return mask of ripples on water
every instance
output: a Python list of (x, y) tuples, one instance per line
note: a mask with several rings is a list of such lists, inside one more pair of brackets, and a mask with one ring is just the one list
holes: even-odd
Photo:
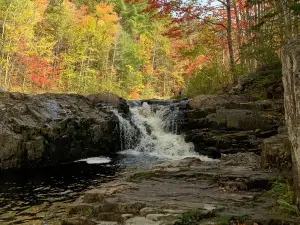
[[(209, 160), (207, 157), (201, 156), (194, 152), (194, 147), (192, 143), (186, 143), (181, 135), (177, 135), (177, 124), (176, 122), (179, 111), (177, 105), (170, 105), (169, 101), (168, 104), (159, 106), (150, 107), (147, 103), (139, 104), (133, 104), (130, 110), (132, 115), (131, 120), (123, 118), (117, 111), (113, 111), (119, 119), (120, 129), (120, 139), (122, 143), (122, 150), (118, 156), (110, 162), (110, 158), (99, 157), (79, 160), (75, 162), (46, 168), (15, 171), (6, 171), (0, 173), (0, 224), (18, 224), (50, 224), (48, 223), (30, 223), (30, 221), (44, 217), (37, 214), (42, 210), (31, 209), (38, 205), (48, 206), (43, 208), (44, 212), (52, 211), (48, 208), (59, 202), (70, 202), (74, 201), (86, 190), (102, 183), (113, 179), (116, 173), (122, 167), (139, 167), (148, 168), (155, 164), (170, 160), (181, 159), (187, 157), (197, 157), (203, 160)], [(23, 216), (22, 219), (16, 219), (19, 215)], [(135, 136), (140, 136), (139, 140)]]
[(74, 201), (87, 189), (112, 179), (119, 168), (118, 164), (116, 160), (109, 162), (108, 158), (91, 158), (91, 159), (60, 165), (53, 167), (34, 169), (24, 169), (17, 171), (6, 171), (0, 173), (0, 224), (15, 219), (14, 216), (20, 215), (30, 207), (46, 203), (50, 205), (56, 202), (70, 202)]

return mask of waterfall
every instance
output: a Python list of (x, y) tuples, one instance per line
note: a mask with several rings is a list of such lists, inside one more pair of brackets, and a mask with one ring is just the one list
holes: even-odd
[[(134, 104), (130, 107), (131, 117), (131, 121), (124, 118), (115, 111), (114, 112), (118, 118), (120, 123), (120, 132), (122, 143), (122, 154), (139, 155), (143, 154), (163, 160), (181, 159), (187, 157), (197, 157), (203, 160), (210, 160), (205, 156), (201, 156), (195, 152), (193, 143), (187, 143), (182, 135), (177, 135), (177, 119), (179, 111), (178, 107), (172, 104), (168, 105), (150, 105), (145, 102), (142, 105)], [(137, 131), (138, 129), (139, 137), (137, 138)]]
[(121, 150), (127, 150), (132, 148), (136, 143), (137, 135), (138, 135), (137, 131), (133, 125), (130, 121), (124, 118), (119, 114), (117, 110), (112, 110), (112, 111), (117, 117), (119, 121), (120, 138), (121, 144)]
[(165, 131), (170, 133), (177, 134), (178, 132), (178, 127), (177, 125), (179, 112), (179, 108), (174, 104), (175, 105), (165, 106), (159, 106), (159, 108), (156, 112), (159, 118), (161, 118), (163, 121), (163, 127)]

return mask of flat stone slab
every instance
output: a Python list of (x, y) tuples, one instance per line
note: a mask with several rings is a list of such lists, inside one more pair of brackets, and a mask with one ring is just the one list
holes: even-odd
[(158, 222), (156, 222), (152, 220), (148, 219), (144, 217), (136, 217), (132, 218), (126, 221), (125, 224), (126, 225), (160, 225), (160, 223)]
[[(191, 158), (176, 162), (166, 163), (156, 166), (152, 169), (128, 172), (117, 180), (104, 184), (97, 189), (93, 190), (87, 192), (82, 202), (77, 206), (71, 206), (72, 210), (77, 209), (88, 208), (93, 204), (94, 210), (92, 214), (89, 208), (88, 215), (80, 214), (83, 216), (100, 219), (99, 215), (104, 211), (112, 215), (109, 220), (118, 222), (119, 224), (132, 225), (139, 225), (174, 224), (184, 212), (192, 212), (196, 211), (198, 216), (208, 219), (203, 221), (203, 224), (211, 224), (210, 217), (221, 216), (231, 216), (242, 217), (246, 216), (254, 221), (259, 221), (279, 217), (271, 210), (276, 204), (276, 200), (263, 194), (263, 193), (279, 175), (277, 173), (266, 170), (257, 170), (247, 166), (228, 166), (218, 162), (202, 162)], [(101, 199), (92, 195), (101, 196)], [(86, 195), (91, 195), (87, 200)]]

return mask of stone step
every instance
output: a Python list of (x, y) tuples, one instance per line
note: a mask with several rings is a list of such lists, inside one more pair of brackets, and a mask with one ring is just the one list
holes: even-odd
[(104, 214), (106, 213), (123, 214), (132, 214), (136, 215), (139, 214), (140, 210), (146, 206), (147, 205), (137, 202), (122, 203), (113, 201), (109, 202), (110, 201), (106, 202), (94, 204), (90, 203), (79, 202), (69, 205), (68, 212), (67, 211), (68, 216), (77, 215), (88, 217), (98, 218), (100, 214), (106, 215)]
[(75, 217), (73, 218), (67, 218), (62, 220), (61, 225), (119, 225), (120, 223), (113, 221), (100, 221), (92, 220), (88, 218), (85, 218)]

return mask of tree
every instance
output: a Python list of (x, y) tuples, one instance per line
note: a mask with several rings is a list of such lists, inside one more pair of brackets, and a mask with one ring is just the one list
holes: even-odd
[(33, 2), (28, 0), (3, 0), (0, 4), (0, 19), (1, 23), (0, 40), (1, 48), (0, 52), (1, 56), (0, 61), (0, 82), (4, 84), (3, 86), (8, 87), (10, 86), (10, 75), (12, 71), (17, 70), (16, 65), (16, 61), (17, 57), (20, 53), (20, 50), (23, 50), (23, 54), (29, 54), (30, 49), (32, 46), (32, 42), (34, 35), (34, 27), (39, 19), (39, 15), (35, 9)]

